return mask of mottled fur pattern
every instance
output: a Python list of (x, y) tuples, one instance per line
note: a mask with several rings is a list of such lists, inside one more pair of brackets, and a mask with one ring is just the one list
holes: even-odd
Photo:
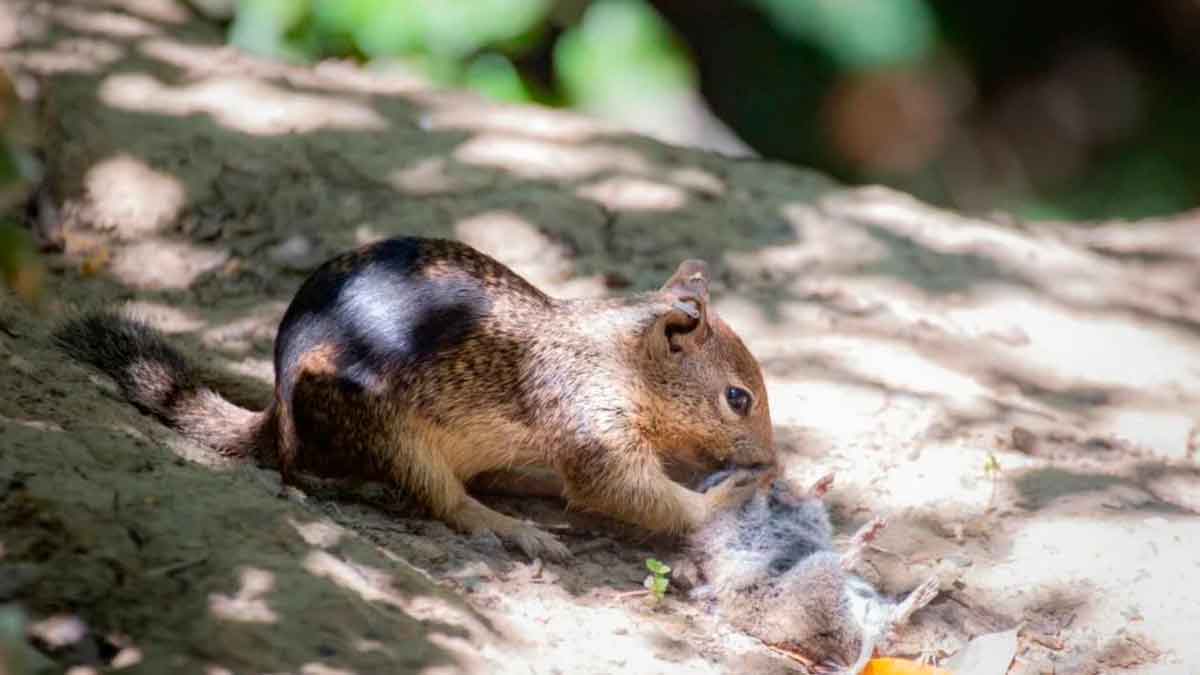
[[(709, 516), (726, 487), (703, 496), (667, 478), (665, 464), (680, 463), (705, 468), (768, 466), (775, 462), (767, 395), (758, 365), (738, 337), (709, 307), (706, 268), (700, 261), (686, 261), (661, 290), (620, 299), (563, 301), (550, 298), (497, 261), (459, 242), (397, 237), (335, 257), (315, 271), (302, 285), (282, 319), (275, 344), (276, 380), (272, 405), (262, 414), (239, 409), (198, 384), (184, 360), (147, 326), (113, 315), (96, 315), (68, 323), (57, 336), (68, 352), (114, 376), (130, 399), (197, 440), (236, 455), (265, 454), (276, 460), (285, 483), (293, 484), (295, 472), (388, 481), (420, 500), (437, 517), (466, 533), (493, 532), (533, 556), (564, 557), (567, 550), (549, 534), (484, 507), (464, 487), (475, 477), (521, 467), (545, 467), (557, 473), (572, 506), (599, 511), (658, 532), (688, 532)], [(731, 385), (749, 390), (754, 403), (746, 415), (733, 412), (723, 397)]]
[[(732, 503), (691, 535), (688, 560), (697, 568), (702, 584), (692, 591), (692, 597), (707, 601), (726, 623), (807, 664), (813, 673), (858, 673), (872, 655), (875, 647), (891, 628), (906, 621), (911, 613), (928, 603), (937, 593), (936, 578), (926, 581), (899, 603), (878, 593), (870, 584), (850, 572), (865, 547), (883, 526), (883, 520), (873, 520), (853, 536), (849, 550), (841, 555), (833, 550), (831, 525), (822, 497), (832, 483), (832, 475), (824, 477), (805, 493), (798, 494), (780, 481), (726, 492), (745, 501)], [(718, 473), (700, 488), (722, 485), (727, 473)]]
[(55, 342), (72, 358), (99, 368), (115, 380), (125, 397), (141, 409), (162, 419), (185, 435), (198, 440), (225, 456), (269, 459), (273, 452), (269, 413), (249, 411), (233, 404), (199, 382), (191, 366), (159, 333), (144, 323), (114, 312), (100, 311), (65, 323), (54, 335)]

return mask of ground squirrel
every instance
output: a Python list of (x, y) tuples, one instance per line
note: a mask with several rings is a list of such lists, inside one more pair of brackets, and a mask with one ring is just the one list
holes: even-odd
[(532, 556), (565, 557), (568, 549), (541, 529), (489, 509), (467, 493), (466, 483), (484, 472), (527, 466), (547, 467), (560, 477), (563, 494), (572, 505), (604, 513), (655, 532), (685, 533), (706, 519), (723, 497), (720, 489), (704, 496), (670, 479), (667, 468), (675, 463), (711, 470), (738, 466), (751, 473), (776, 464), (767, 394), (758, 363), (737, 336), (710, 308), (706, 264), (685, 260), (660, 290), (614, 299), (562, 300), (551, 298), (493, 258), (456, 241), (404, 237), (381, 241), (335, 257), (314, 271), (297, 292), (280, 324), (274, 345), (275, 395), (266, 411), (253, 412), (234, 405), (200, 383), (182, 356), (146, 324), (109, 311), (68, 320), (54, 335), (60, 348), (114, 377), (128, 399), (195, 440), (230, 456), (253, 458), (278, 466), (285, 484), (294, 485), (294, 472), (388, 482), (419, 500), (435, 517), (468, 534), (491, 532)]
[[(857, 531), (844, 554), (834, 552), (831, 525), (822, 498), (833, 482), (831, 473), (801, 494), (765, 473), (759, 481), (744, 481), (721, 494), (726, 505), (691, 535), (685, 559), (675, 567), (692, 576), (691, 596), (711, 603), (721, 620), (797, 660), (816, 673), (859, 673), (890, 629), (904, 623), (913, 612), (929, 603), (938, 592), (937, 578), (928, 579), (899, 602), (880, 594), (867, 582), (852, 573), (868, 544), (884, 526), (884, 520), (875, 518)], [(724, 484), (727, 472), (717, 472), (700, 489)]]

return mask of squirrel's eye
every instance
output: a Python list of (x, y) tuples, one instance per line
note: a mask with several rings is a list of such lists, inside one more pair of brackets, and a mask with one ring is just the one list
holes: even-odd
[(739, 415), (746, 415), (749, 411), (752, 399), (750, 393), (744, 389), (737, 387), (730, 387), (725, 391), (726, 399), (731, 409)]

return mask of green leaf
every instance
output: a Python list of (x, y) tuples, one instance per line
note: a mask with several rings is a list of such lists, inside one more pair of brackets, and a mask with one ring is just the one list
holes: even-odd
[(234, 20), (229, 29), (229, 43), (248, 52), (262, 56), (294, 60), (305, 57), (288, 44), (285, 38), (290, 31), (299, 26), (307, 18), (310, 7), (308, 0), (240, 0)]
[(531, 97), (515, 67), (508, 59), (501, 55), (493, 53), (485, 53), (473, 60), (466, 70), (464, 80), (466, 87), (492, 99), (511, 102), (527, 102)]
[(645, 564), (648, 570), (657, 576), (664, 576), (670, 573), (671, 568), (655, 558), (651, 558), (646, 560)]
[(990, 476), (993, 475), (998, 474), (1000, 470), (1000, 465), (997, 458), (994, 453), (989, 452), (985, 460), (984, 469), (985, 473)]
[(651, 6), (641, 0), (600, 0), (590, 5), (579, 24), (568, 29), (556, 43), (553, 56), (556, 76), (571, 103), (591, 106), (695, 87), (697, 78), (690, 60), (668, 25)]
[(355, 26), (353, 35), (358, 48), (366, 55), (373, 58), (396, 56), (417, 52), (426, 46), (426, 19), (423, 4), (415, 0), (375, 0), (373, 6), (364, 12), (362, 23)]

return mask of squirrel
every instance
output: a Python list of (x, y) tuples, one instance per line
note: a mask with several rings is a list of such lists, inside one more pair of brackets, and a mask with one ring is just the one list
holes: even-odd
[(760, 366), (741, 340), (710, 306), (707, 264), (686, 259), (659, 290), (615, 298), (562, 300), (550, 297), (494, 258), (454, 240), (397, 236), (328, 259), (304, 281), (283, 316), (274, 343), (275, 392), (267, 409), (259, 412), (242, 409), (203, 384), (183, 356), (152, 328), (118, 312), (94, 312), (65, 321), (53, 338), (67, 354), (112, 376), (129, 401), (191, 438), (223, 454), (277, 466), (284, 486), (296, 486), (296, 471), (327, 477), (380, 481), (406, 493), (455, 530), (472, 535), (492, 533), (532, 558), (567, 559), (569, 550), (548, 532), (489, 508), (469, 494), (467, 484), (479, 475), (525, 467), (550, 469), (570, 507), (596, 511), (656, 533), (685, 534), (710, 517), (724, 493), (700, 494), (671, 479), (669, 471), (677, 465), (710, 471), (732, 467), (752, 476), (777, 465), (768, 400)]
[(725, 505), (689, 537), (685, 558), (674, 567), (684, 572), (684, 586), (691, 584), (690, 597), (707, 602), (723, 621), (802, 664), (812, 673), (860, 673), (891, 629), (905, 624), (914, 612), (930, 603), (939, 591), (937, 577), (929, 578), (900, 601), (883, 595), (853, 572), (866, 548), (886, 525), (884, 518), (873, 518), (852, 536), (846, 552), (839, 554), (833, 548), (833, 532), (823, 497), (834, 482), (830, 473), (801, 493), (767, 473), (751, 481), (723, 471), (712, 475), (697, 488), (702, 492), (732, 481), (737, 483), (721, 495)]

